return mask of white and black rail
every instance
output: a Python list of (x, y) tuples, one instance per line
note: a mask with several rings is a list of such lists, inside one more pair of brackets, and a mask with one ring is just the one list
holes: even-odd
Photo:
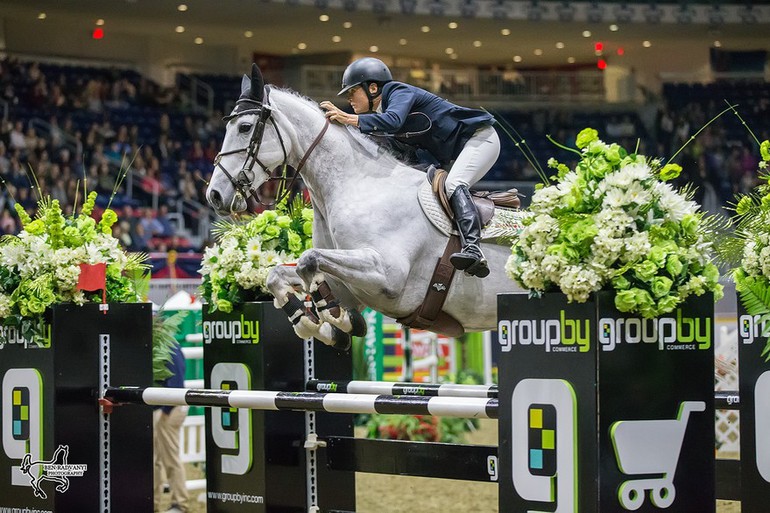
[(436, 397), (325, 393), (309, 392), (286, 392), (246, 390), (176, 389), (160, 387), (112, 387), (105, 390), (104, 398), (115, 404), (128, 403), (158, 406), (191, 406), (241, 408), (259, 410), (286, 410), (343, 413), (425, 415), (466, 418), (498, 418), (498, 400), (491, 398), (465, 397)]
[(464, 397), (497, 399), (498, 395), (498, 389), (497, 385), (435, 384), (408, 382), (363, 381), (358, 380), (348, 381), (341, 381), (313, 379), (307, 382), (305, 390), (320, 393), (334, 393), (380, 395), (440, 397)]

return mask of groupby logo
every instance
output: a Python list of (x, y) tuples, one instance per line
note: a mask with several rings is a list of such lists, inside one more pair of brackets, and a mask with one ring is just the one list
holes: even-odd
[(336, 392), (338, 387), (339, 386), (335, 383), (318, 383), (317, 386), (317, 391), (320, 392)]
[(242, 313), (240, 320), (230, 321), (203, 321), (203, 333), (204, 343), (208, 344), (215, 340), (220, 340), (229, 341), (233, 344), (255, 344), (259, 343), (259, 321), (254, 321), (246, 320)]
[(761, 321), (761, 315), (741, 315), (738, 321), (738, 331), (739, 337), (744, 344), (751, 344), (758, 338), (767, 338), (770, 334), (770, 324), (767, 320)]
[(578, 513), (578, 474), (577, 401), (574, 389), (570, 383), (564, 380), (527, 378), (515, 385), (511, 400), (511, 443), (512, 481), (517, 494), (524, 500), (538, 503), (537, 508), (528, 511), (544, 512), (543, 503), (549, 503), (548, 511), (555, 513)]
[(558, 319), (522, 320), (501, 320), (498, 324), (498, 339), (503, 352), (509, 352), (514, 345), (533, 345), (544, 346), (546, 352), (586, 352), (590, 350), (590, 321), (586, 319), (570, 319), (566, 317), (565, 311), (561, 310)]
[(51, 348), (51, 325), (47, 323), (44, 327), (44, 336), (42, 340), (37, 343), (33, 340), (29, 340), (22, 336), (17, 327), (13, 326), (0, 326), (0, 350), (4, 348), (7, 345), (23, 345), (25, 349), (30, 348)]
[(63, 493), (69, 489), (69, 477), (82, 477), (87, 470), (87, 465), (83, 464), (68, 464), (69, 448), (67, 445), (59, 445), (54, 454), (51, 460), (43, 461), (33, 461), (30, 454), (25, 455), (21, 463), (20, 469), (22, 473), (28, 475), (35, 496), (41, 499), (46, 499), (47, 495), (41, 486), (41, 482), (48, 481), (56, 483), (56, 491)]
[(700, 318), (683, 317), (681, 309), (677, 309), (676, 317), (660, 317), (651, 319), (633, 318), (601, 318), (598, 325), (599, 333), (599, 341), (603, 351), (613, 351), (618, 344), (636, 344), (640, 343), (657, 344), (659, 350), (706, 350), (711, 347), (712, 319), (708, 317)]

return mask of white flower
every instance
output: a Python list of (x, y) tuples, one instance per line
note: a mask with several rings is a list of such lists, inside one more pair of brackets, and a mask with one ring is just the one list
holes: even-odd
[(658, 204), (665, 213), (665, 217), (670, 221), (679, 222), (687, 215), (697, 212), (697, 205), (695, 202), (686, 200), (682, 195), (678, 193), (667, 183), (656, 183), (654, 191), (658, 196)]
[(246, 243), (246, 254), (249, 259), (254, 259), (258, 257), (261, 251), (262, 247), (262, 241), (260, 237), (251, 237)]
[(648, 232), (636, 232), (625, 240), (625, 251), (621, 257), (621, 261), (626, 262), (634, 262), (642, 260), (648, 255), (651, 248), (651, 245)]

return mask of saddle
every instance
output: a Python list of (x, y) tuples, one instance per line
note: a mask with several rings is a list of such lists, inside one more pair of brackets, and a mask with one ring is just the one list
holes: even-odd
[[(455, 338), (464, 334), (464, 328), (455, 318), (442, 310), (456, 270), (449, 260), (450, 256), (461, 249), (461, 243), (458, 235), (451, 233), (446, 247), (434, 270), (424, 299), (415, 311), (405, 317), (397, 319), (402, 325), (412, 328), (429, 330)], [(482, 219), (482, 226), (487, 225), (493, 216), (495, 207), (514, 209), (520, 208), (520, 202), (516, 188), (507, 191), (491, 192), (480, 192), (472, 191), (472, 197)], [(426, 174), (441, 207), (451, 221), (455, 218), (445, 191), (445, 182), (449, 172), (431, 166)]]
[[(513, 188), (506, 191), (471, 191), (471, 195), (481, 218), (482, 227), (487, 225), (493, 216), (495, 207), (513, 209), (519, 209), (521, 205), (517, 188)], [(450, 220), (454, 220), (454, 214), (450, 205), (449, 198), (446, 193), (445, 184), (448, 174), (446, 170), (436, 168), (432, 165), (427, 172), (427, 178), (442, 208)]]

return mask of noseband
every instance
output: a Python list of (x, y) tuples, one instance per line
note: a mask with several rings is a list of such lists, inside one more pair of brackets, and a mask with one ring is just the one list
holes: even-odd
[[(294, 174), (288, 186), (286, 172), (288, 157), (283, 138), (276, 122), (272, 115), (272, 109), (269, 104), (270, 85), (265, 87), (264, 103), (250, 98), (240, 98), (237, 102), (233, 113), (222, 118), (226, 125), (230, 120), (246, 115), (257, 115), (257, 121), (253, 129), (247, 146), (233, 150), (218, 153), (214, 160), (215, 166), (222, 170), (228, 178), (236, 191), (232, 202), (239, 196), (248, 202), (250, 196), (264, 206), (270, 206), (281, 201), (290, 193), (293, 186), (308, 158), (323, 137), (329, 125), (328, 118), (321, 131), (301, 159)], [(283, 160), (280, 166), (281, 170), (281, 176), (272, 176), (271, 171), (259, 160), (258, 155), (264, 135), (265, 126), (269, 120), (276, 132), (283, 154)], [(271, 203), (263, 203), (256, 189), (251, 188), (255, 178), (254, 168), (255, 164), (259, 165), (266, 177), (265, 182), (274, 181), (281, 181), (281, 186), (278, 190), (283, 192)], [(234, 176), (221, 162), (222, 157), (239, 153), (246, 153), (246, 158), (240, 171)], [(231, 202), (230, 211), (233, 211)]]

